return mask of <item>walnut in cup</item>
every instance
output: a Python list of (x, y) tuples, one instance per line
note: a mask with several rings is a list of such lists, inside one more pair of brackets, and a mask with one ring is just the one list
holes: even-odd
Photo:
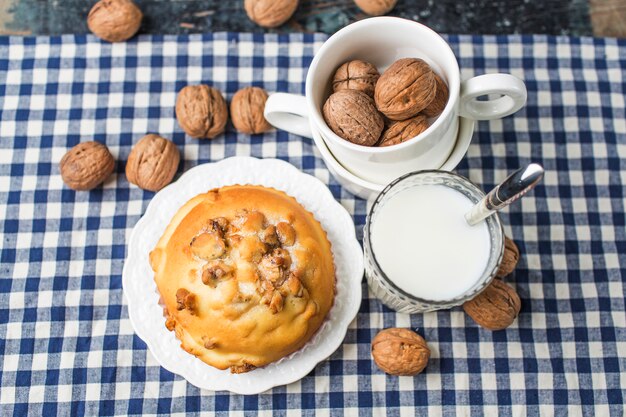
[(336, 71), (333, 80), (333, 91), (336, 92), (342, 90), (356, 90), (363, 91), (371, 97), (374, 95), (374, 89), (380, 75), (376, 67), (370, 63), (360, 60), (352, 60), (341, 65)]
[(359, 145), (372, 146), (376, 144), (379, 139), (384, 126), (383, 118), (376, 108), (373, 101), (366, 93), (356, 90), (341, 90), (332, 94), (327, 100), (323, 108), (323, 112), (324, 118), (331, 129), (336, 134), (346, 140)]
[(389, 127), (384, 132), (378, 146), (384, 147), (399, 144), (411, 139), (417, 136), (426, 130), (429, 126), (427, 118), (421, 114), (415, 117), (404, 121), (399, 121), (391, 123)]
[[(377, 144), (382, 147), (400, 144), (419, 135), (429, 127), (428, 118), (435, 117), (442, 113), (449, 99), (449, 91), (444, 81), (424, 60), (416, 58), (404, 58), (396, 61), (381, 75), (372, 64), (358, 59), (344, 63), (337, 69), (332, 80), (333, 93), (327, 100), (323, 109), (324, 117), (330, 128), (339, 136), (351, 142), (366, 146), (373, 146)], [(352, 93), (336, 94), (347, 91), (362, 92), (374, 98), (374, 106), (362, 96)], [(380, 137), (379, 122), (382, 115), (388, 127)]]
[(434, 98), (430, 104), (422, 111), (422, 114), (428, 117), (434, 117), (438, 116), (442, 113), (446, 106), (448, 101), (449, 96), (449, 92), (447, 84), (445, 82), (438, 74), (434, 73), (434, 75), (436, 82), (436, 93)]
[(377, 109), (391, 120), (405, 120), (415, 116), (430, 105), (436, 94), (436, 81), (434, 73), (430, 67), (424, 60), (416, 58), (405, 58), (396, 61), (383, 73), (376, 84), (374, 97)]

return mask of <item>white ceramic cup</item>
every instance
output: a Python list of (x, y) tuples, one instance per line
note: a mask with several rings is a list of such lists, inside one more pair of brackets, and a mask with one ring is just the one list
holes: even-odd
[[(435, 32), (422, 24), (409, 20), (392, 17), (374, 17), (348, 25), (329, 38), (316, 54), (308, 70), (305, 96), (282, 93), (272, 94), (266, 103), (265, 117), (274, 127), (310, 138), (314, 129), (319, 133), (337, 161), (358, 177), (380, 184), (386, 184), (398, 177), (412, 171), (441, 168), (456, 144), (460, 116), (476, 120), (485, 120), (501, 118), (516, 112), (525, 104), (527, 95), (525, 85), (520, 79), (508, 74), (490, 74), (478, 76), (461, 82), (459, 68), (455, 55), (447, 43)], [(330, 129), (323, 118), (322, 109), (326, 99), (332, 92), (332, 79), (337, 68), (347, 61), (359, 59), (372, 63), (382, 72), (395, 61), (407, 57), (423, 58), (444, 79), (449, 89), (449, 99), (445, 109), (426, 131), (414, 138), (398, 145), (383, 147), (369, 147), (355, 144), (341, 138)], [(476, 98), (487, 95), (499, 97), (481, 102)]]

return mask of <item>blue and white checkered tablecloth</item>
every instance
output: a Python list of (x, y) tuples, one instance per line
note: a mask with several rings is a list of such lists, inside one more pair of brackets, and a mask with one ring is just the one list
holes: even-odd
[[(257, 85), (272, 91), (302, 93), (307, 66), (325, 38), (320, 35), (260, 35), (220, 33), (201, 36), (142, 36), (128, 43), (109, 45), (88, 36), (36, 37), (0, 37), (0, 416), (105, 415), (189, 415), (205, 412), (298, 416), (387, 415), (624, 416), (626, 395), (626, 224), (625, 220), (626, 166), (626, 40), (534, 36), (448, 36), (465, 77), (488, 72), (509, 72), (525, 80), (529, 92), (528, 105), (511, 118), (478, 124), (472, 144), (458, 171), (488, 189), (524, 163), (539, 162), (548, 170), (542, 186), (502, 214), (508, 235), (512, 235), (523, 253), (518, 269), (507, 281), (515, 285), (524, 303), (518, 320), (506, 331), (492, 332), (479, 328), (459, 309), (421, 315), (395, 314), (365, 292), (361, 309), (341, 348), (300, 381), (253, 397), (202, 391), (160, 367), (130, 326), (120, 281), (128, 236), (154, 194), (128, 185), (123, 165), (133, 143), (148, 132), (157, 132), (177, 143), (183, 157), (179, 173), (195, 165), (235, 155), (282, 158), (327, 183), (337, 199), (353, 214), (360, 237), (367, 204), (344, 191), (328, 173), (311, 140), (279, 132), (253, 136), (239, 135), (231, 128), (212, 142), (186, 138), (174, 119), (175, 93), (186, 84), (207, 82), (230, 96), (242, 86)], [(370, 341), (379, 329), (392, 326), (412, 327), (424, 336), (433, 352), (426, 372), (413, 378), (385, 376), (370, 360)], [(57, 164), (68, 148), (87, 139), (106, 143), (118, 161), (114, 176), (102, 187), (90, 192), (73, 192), (62, 183)]]

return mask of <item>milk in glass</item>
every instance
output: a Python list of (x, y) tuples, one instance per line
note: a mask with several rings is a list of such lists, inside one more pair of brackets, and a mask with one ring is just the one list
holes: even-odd
[(474, 226), (467, 225), (464, 215), (473, 205), (472, 201), (458, 191), (443, 185), (419, 185), (401, 191), (388, 200), (380, 209), (371, 227), (371, 239), (374, 256), (385, 275), (402, 290), (424, 300), (438, 301), (453, 299), (470, 289), (481, 277), (488, 263), (490, 252), (490, 234), (485, 220)]

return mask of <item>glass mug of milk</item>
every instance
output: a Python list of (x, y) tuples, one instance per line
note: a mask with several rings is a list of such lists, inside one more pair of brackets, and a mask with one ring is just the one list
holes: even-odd
[(364, 231), (364, 243), (366, 276), (371, 290), (385, 305), (399, 312), (414, 313), (445, 309), (460, 305), (480, 293), (492, 281), (502, 259), (504, 248), (504, 235), (499, 216), (495, 214), (471, 227), (466, 221), (465, 214), (486, 195), (475, 185), (464, 177), (446, 171), (430, 170), (411, 173), (397, 179), (387, 186), (375, 200), (368, 214)]

